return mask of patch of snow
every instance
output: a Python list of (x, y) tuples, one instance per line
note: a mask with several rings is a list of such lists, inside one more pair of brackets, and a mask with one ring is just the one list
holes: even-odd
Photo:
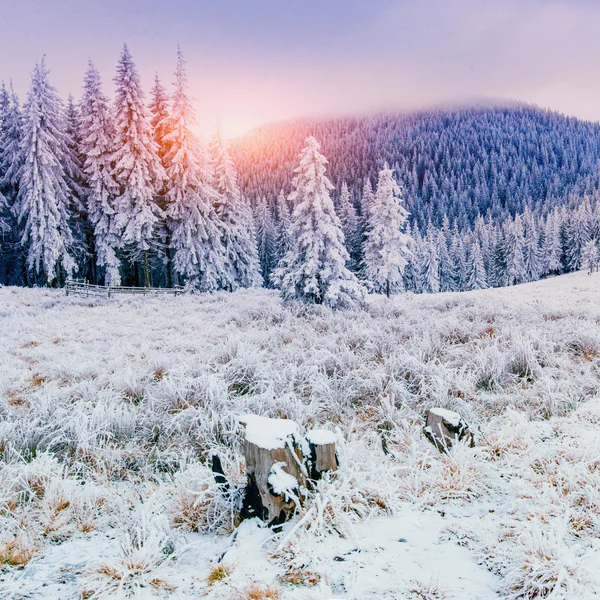
[(288, 495), (294, 490), (298, 488), (298, 482), (295, 477), (284, 471), (285, 463), (279, 462), (272, 465), (268, 478), (268, 482), (276, 495), (280, 495), (284, 494)]
[(307, 440), (311, 443), (315, 445), (323, 445), (332, 444), (336, 443), (337, 437), (335, 433), (331, 431), (323, 429), (316, 429), (309, 431), (306, 435)]
[(263, 449), (271, 450), (285, 447), (287, 438), (298, 435), (298, 426), (294, 421), (287, 419), (270, 418), (249, 414), (239, 418), (241, 423), (246, 425), (246, 440)]

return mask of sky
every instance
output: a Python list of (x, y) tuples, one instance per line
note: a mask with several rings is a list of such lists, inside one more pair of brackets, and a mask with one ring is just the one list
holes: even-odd
[(123, 42), (128, 44), (148, 93), (156, 71), (166, 84), (171, 83), (179, 43), (188, 62), (188, 72), (202, 136), (210, 136), (218, 119), (226, 137), (241, 135), (256, 125), (294, 117), (364, 114), (385, 110), (403, 110), (484, 98), (524, 100), (585, 119), (600, 120), (600, 0), (217, 0), (0, 0), (0, 78), (13, 80), (17, 92), (24, 97), (34, 63), (45, 53), (51, 80), (62, 95), (80, 96), (83, 76), (90, 58), (101, 71), (106, 92), (112, 94), (115, 69)]

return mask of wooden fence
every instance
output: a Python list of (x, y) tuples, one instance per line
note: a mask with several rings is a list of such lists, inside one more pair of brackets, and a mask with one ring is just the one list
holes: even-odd
[(131, 287), (121, 286), (104, 286), (91, 284), (82, 281), (68, 280), (65, 285), (65, 292), (67, 296), (94, 297), (104, 297), (109, 298), (112, 296), (124, 294), (129, 295), (180, 295), (183, 291), (183, 286), (176, 286), (172, 288)]

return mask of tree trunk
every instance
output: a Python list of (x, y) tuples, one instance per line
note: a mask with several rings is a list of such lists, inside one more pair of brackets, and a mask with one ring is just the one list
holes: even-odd
[(390, 281), (388, 280), (386, 280), (386, 295), (389, 300), (390, 296), (390, 292), (391, 294), (390, 287)]
[(323, 430), (313, 430), (307, 434), (306, 438), (309, 444), (310, 451), (309, 470), (310, 479), (317, 481), (322, 478), (323, 473), (337, 471), (339, 464), (336, 452), (336, 437), (332, 432)]
[(475, 444), (474, 437), (468, 425), (458, 413), (448, 410), (440, 408), (433, 408), (428, 411), (426, 418), (426, 424), (424, 431), (427, 438), (442, 452), (447, 452), (457, 441), (466, 441), (472, 448)]
[(148, 251), (146, 249), (143, 253), (143, 261), (144, 273), (145, 287), (150, 287), (152, 286), (151, 281), (149, 263), (148, 255)]

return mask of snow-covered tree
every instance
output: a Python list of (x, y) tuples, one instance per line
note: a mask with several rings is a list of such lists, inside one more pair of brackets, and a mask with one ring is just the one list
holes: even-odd
[(154, 84), (151, 90), (151, 101), (149, 105), (150, 115), (150, 123), (152, 127), (153, 134), (153, 138), (157, 146), (157, 152), (163, 166), (166, 170), (165, 157), (168, 150), (165, 138), (168, 131), (167, 126), (169, 114), (169, 96), (158, 75), (159, 74), (155, 74)]
[(560, 229), (560, 217), (558, 211), (553, 211), (547, 215), (544, 231), (544, 237), (542, 257), (543, 265), (542, 274), (554, 274), (559, 273), (562, 268), (562, 264), (561, 259), (562, 253)]
[(71, 251), (73, 239), (69, 224), (70, 189), (68, 183), (68, 171), (72, 167), (65, 132), (65, 116), (64, 107), (55, 89), (48, 81), (49, 72), (43, 58), (34, 68), (31, 84), (24, 107), (22, 137), (19, 149), (21, 166), (19, 173), (19, 189), (15, 209), (22, 230), (21, 243), (26, 252), (28, 268), (49, 284), (64, 274), (70, 276), (76, 267)]
[(149, 252), (152, 247), (155, 228), (161, 216), (161, 211), (155, 200), (155, 194), (160, 188), (165, 177), (164, 171), (157, 153), (158, 148), (153, 136), (149, 115), (144, 103), (144, 97), (139, 76), (128, 47), (124, 45), (117, 68), (117, 74), (114, 80), (116, 85), (115, 114), (116, 137), (113, 157), (114, 169), (113, 174), (120, 187), (120, 192), (116, 199), (117, 222), (122, 232), (122, 241), (128, 248), (134, 260), (142, 259), (145, 285), (151, 286), (149, 259)]
[(402, 290), (403, 273), (410, 253), (409, 248), (409, 239), (403, 231), (408, 214), (402, 203), (402, 192), (394, 178), (393, 171), (386, 164), (379, 174), (378, 184), (374, 200), (369, 204), (366, 237), (363, 252), (364, 270), (364, 276), (373, 286), (375, 291), (385, 293), (389, 297), (391, 293), (396, 293)]
[(171, 233), (171, 245), (174, 250), (174, 268), (192, 286), (202, 291), (213, 291), (219, 289), (230, 289), (233, 284), (231, 274), (225, 263), (225, 249), (221, 241), (222, 233), (214, 206), (219, 202), (219, 196), (212, 184), (213, 177), (206, 148), (198, 141), (192, 131), (196, 122), (194, 112), (188, 94), (188, 85), (184, 58), (180, 48), (178, 48), (171, 112), (167, 121), (165, 140), (169, 150), (165, 158), (167, 179), (165, 197), (167, 208), (168, 226)]
[(93, 230), (93, 251), (96, 266), (104, 272), (105, 285), (121, 285), (120, 262), (116, 252), (120, 246), (120, 235), (114, 201), (121, 190), (113, 177), (112, 157), (114, 152), (114, 127), (108, 101), (103, 93), (100, 75), (94, 65), (90, 62), (84, 78), (84, 89), (80, 105), (80, 149), (84, 159), (83, 170), (86, 180), (85, 201), (88, 217)]
[(276, 203), (277, 225), (277, 235), (276, 246), (278, 261), (285, 256), (291, 247), (291, 239), (290, 235), (291, 225), (291, 213), (289, 204), (283, 190), (280, 190)]
[(581, 266), (581, 259), (584, 248), (591, 238), (591, 216), (589, 212), (589, 205), (584, 201), (579, 207), (571, 212), (565, 230), (565, 243), (566, 265), (567, 269), (573, 271), (578, 270)]
[(523, 221), (525, 229), (524, 234), (524, 243), (523, 247), (524, 257), (525, 281), (534, 281), (540, 279), (543, 269), (543, 264), (540, 247), (539, 235), (536, 221), (534, 216), (528, 207), (523, 216)]
[(298, 300), (309, 303), (323, 304), (336, 308), (354, 306), (364, 298), (364, 289), (346, 265), (349, 256), (344, 244), (344, 236), (330, 196), (333, 187), (326, 175), (327, 160), (320, 152), (320, 144), (311, 136), (305, 140), (305, 147), (299, 155), (299, 165), (296, 169), (290, 200), (294, 206), (291, 228), (292, 247), (283, 259), (274, 274), (274, 279), (285, 301)]
[(427, 235), (422, 241), (419, 252), (420, 256), (419, 291), (430, 293), (436, 293), (440, 291), (439, 264), (439, 257), (436, 236), (431, 228)]
[(265, 285), (269, 288), (273, 283), (271, 276), (273, 271), (276, 267), (278, 262), (276, 242), (277, 242), (277, 234), (272, 211), (265, 197), (259, 199), (255, 208), (255, 231), (257, 242), (259, 262), (261, 272)]
[(580, 268), (587, 271), (589, 275), (597, 271), (600, 263), (600, 255), (596, 241), (591, 239), (584, 246), (581, 257), (581, 264)]
[(345, 240), (346, 247), (350, 257), (349, 268), (354, 271), (358, 270), (360, 263), (360, 255), (361, 245), (359, 221), (355, 208), (351, 199), (347, 184), (343, 181), (342, 185), (337, 210)]
[(230, 290), (240, 287), (256, 287), (262, 284), (252, 213), (241, 193), (237, 183), (237, 173), (227, 147), (222, 138), (219, 128), (210, 145), (211, 162), (213, 167), (215, 188), (219, 195), (216, 207), (216, 211), (219, 218), (222, 235), (222, 242), (225, 249), (225, 263), (230, 275)]
[(469, 254), (467, 266), (467, 272), (466, 289), (471, 290), (484, 289), (488, 287), (485, 266), (482, 252), (479, 241), (476, 237), (472, 242)]
[(504, 241), (504, 246), (506, 266), (506, 285), (513, 285), (523, 283), (526, 279), (526, 275), (524, 257), (524, 236), (522, 222), (520, 215), (516, 215), (514, 221), (508, 222), (505, 228)]

